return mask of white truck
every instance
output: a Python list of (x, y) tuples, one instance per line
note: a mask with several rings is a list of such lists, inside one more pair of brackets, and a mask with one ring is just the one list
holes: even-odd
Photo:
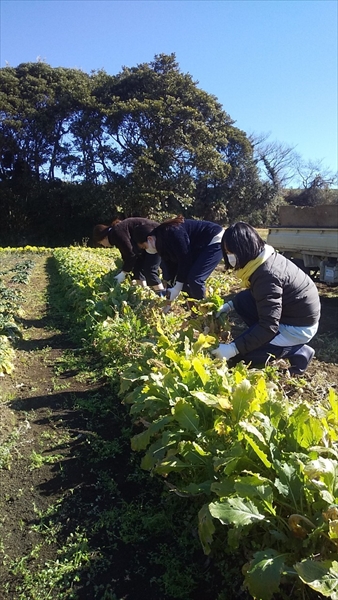
[(318, 272), (320, 281), (330, 285), (338, 283), (338, 204), (330, 204), (311, 207), (306, 207), (286, 205), (279, 208), (279, 225), (275, 227), (269, 227), (267, 242), (293, 261), (309, 274), (313, 271)]

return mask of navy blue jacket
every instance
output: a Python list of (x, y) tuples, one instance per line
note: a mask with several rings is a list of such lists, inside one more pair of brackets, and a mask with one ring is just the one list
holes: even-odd
[(173, 280), (176, 276), (177, 281), (184, 283), (191, 267), (197, 257), (204, 248), (209, 245), (214, 236), (222, 231), (222, 227), (215, 223), (207, 221), (187, 219), (179, 225), (163, 224), (150, 234), (156, 236), (156, 247), (159, 254), (166, 264)]

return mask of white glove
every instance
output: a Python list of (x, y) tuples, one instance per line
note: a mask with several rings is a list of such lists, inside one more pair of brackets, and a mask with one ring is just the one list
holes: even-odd
[(122, 271), (119, 274), (114, 277), (114, 278), (119, 284), (123, 282), (124, 281), (126, 277), (126, 273)]
[(231, 312), (234, 308), (232, 300), (222, 305), (216, 314), (216, 318), (217, 318), (222, 314), (227, 314)]
[(137, 285), (144, 288), (148, 286), (147, 285), (146, 280), (143, 280), (137, 279), (136, 282)]
[(228, 360), (232, 358), (238, 354), (239, 352), (234, 342), (233, 342), (229, 344), (220, 344), (219, 347), (211, 351), (211, 354), (213, 354), (215, 358), (224, 359)]
[(183, 283), (177, 281), (173, 288), (168, 288), (167, 291), (167, 299), (171, 301), (172, 301), (177, 298), (181, 291), (183, 287)]

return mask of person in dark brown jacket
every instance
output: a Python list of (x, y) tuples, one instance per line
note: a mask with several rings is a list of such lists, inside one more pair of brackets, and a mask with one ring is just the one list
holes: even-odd
[(317, 332), (320, 315), (320, 301), (317, 287), (310, 277), (293, 263), (264, 242), (254, 228), (243, 222), (239, 222), (226, 229), (222, 241), (224, 260), (227, 268), (233, 267), (235, 274), (246, 289), (238, 293), (233, 300), (224, 304), (217, 314), (228, 313), (234, 308), (249, 327), (230, 344), (222, 344), (212, 352), (217, 358), (227, 358), (230, 367), (241, 361), (254, 365), (266, 364), (271, 357), (286, 358), (290, 361), (289, 373), (293, 375), (303, 373), (314, 355), (314, 350), (307, 344)]
[(139, 285), (143, 286), (147, 285), (159, 294), (164, 293), (164, 287), (159, 275), (159, 271), (161, 260), (160, 254), (148, 254), (139, 247), (135, 238), (135, 233), (138, 228), (150, 232), (160, 224), (149, 219), (138, 217), (133, 217), (122, 220), (116, 220), (109, 226), (100, 224), (95, 226), (93, 232), (93, 243), (106, 247), (117, 247), (121, 254), (123, 262), (121, 272), (115, 276), (117, 283), (121, 283), (126, 278), (127, 274), (131, 273)]

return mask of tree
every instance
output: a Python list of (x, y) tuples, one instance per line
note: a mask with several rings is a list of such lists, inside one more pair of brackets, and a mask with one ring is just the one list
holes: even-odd
[[(3, 198), (9, 211), (7, 200), (9, 184), (21, 207), (20, 218), (24, 212), (28, 199), (40, 201), (46, 192), (45, 187), (36, 184), (50, 182), (52, 191), (49, 198), (58, 199), (57, 179), (62, 178), (82, 186), (84, 208), (91, 214), (95, 189), (104, 186), (104, 193), (96, 193), (97, 198), (111, 199), (101, 212), (106, 215), (110, 210), (128, 216), (137, 214), (158, 217), (179, 212), (223, 222), (240, 214), (250, 216), (253, 211), (265, 210), (271, 199), (272, 183), (260, 181), (253, 145), (244, 132), (237, 128), (215, 97), (200, 89), (191, 76), (180, 71), (174, 55), (156, 55), (153, 61), (128, 68), (113, 76), (102, 70), (88, 75), (79, 70), (51, 67), (43, 62), (23, 63), (17, 67), (0, 69), (0, 149), (1, 159), (0, 176), (5, 184)], [(74, 196), (67, 185), (62, 190), (63, 205), (67, 220), (72, 211), (67, 212), (66, 201), (67, 193), (71, 205)], [(55, 207), (55, 215), (60, 221), (59, 207)]]
[(105, 123), (106, 132), (117, 152), (116, 169), (124, 175), (130, 212), (138, 212), (144, 214), (154, 214), (179, 208), (183, 211), (193, 203), (200, 182), (223, 181), (228, 177), (231, 167), (225, 153), (231, 135), (237, 134), (241, 154), (250, 151), (245, 135), (233, 126), (233, 122), (214, 97), (199, 89), (189, 74), (181, 74), (174, 55), (157, 55), (152, 63), (139, 65), (134, 68), (123, 68), (122, 72), (95, 92), (106, 116)]
[(298, 178), (298, 182), (303, 186), (296, 189), (291, 189), (286, 192), (286, 199), (288, 203), (301, 206), (313, 206), (323, 204), (338, 203), (338, 190), (333, 187), (337, 185), (337, 174), (332, 173), (332, 171), (323, 167), (323, 161), (321, 160), (304, 162), (299, 156), (296, 163), (296, 167)]
[(286, 187), (289, 182), (294, 178), (296, 171), (296, 167), (299, 157), (294, 148), (286, 144), (275, 141), (271, 142), (267, 142), (268, 134), (260, 134), (262, 135), (251, 134), (249, 138), (252, 144), (254, 152), (254, 157), (257, 165), (260, 170), (260, 175), (263, 181), (268, 181), (277, 193)]
[[(2, 157), (2, 179), (15, 174), (14, 166), (16, 161), (26, 164), (29, 170), (37, 180), (41, 178), (55, 179), (55, 170), (69, 154), (70, 146), (68, 135), (70, 123), (89, 94), (89, 77), (77, 69), (53, 68), (42, 62), (35, 63), (22, 63), (17, 68), (7, 67), (0, 70), (0, 101), (2, 108), (0, 126), (0, 145)], [(9, 152), (13, 158), (9, 162)]]

